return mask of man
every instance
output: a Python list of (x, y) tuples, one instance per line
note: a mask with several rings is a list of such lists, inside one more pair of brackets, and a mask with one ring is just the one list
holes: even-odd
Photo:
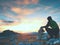
[(54, 38), (52, 37), (57, 38), (59, 38), (59, 28), (57, 24), (51, 17), (50, 15), (47, 19), (48, 21), (47, 25), (42, 27), (43, 28), (45, 28), (47, 32), (50, 36), (50, 38)]

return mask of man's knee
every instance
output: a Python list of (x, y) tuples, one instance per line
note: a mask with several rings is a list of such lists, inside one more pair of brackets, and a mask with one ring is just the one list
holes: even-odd
[(53, 33), (52, 29), (48, 28), (46, 28), (46, 30), (49, 35), (53, 35)]
[(52, 29), (48, 28), (45, 28), (47, 32), (52, 32)]

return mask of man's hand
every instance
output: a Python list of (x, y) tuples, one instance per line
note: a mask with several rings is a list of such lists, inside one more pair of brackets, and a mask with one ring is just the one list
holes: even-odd
[(45, 28), (47, 26), (43, 26), (40, 28)]

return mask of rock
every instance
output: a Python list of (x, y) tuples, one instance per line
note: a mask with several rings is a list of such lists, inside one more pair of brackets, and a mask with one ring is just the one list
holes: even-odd
[(48, 45), (53, 45), (60, 44), (60, 39), (58, 37), (57, 39), (53, 38), (46, 42)]
[(23, 44), (25, 43), (21, 42), (17, 45), (25, 45)]

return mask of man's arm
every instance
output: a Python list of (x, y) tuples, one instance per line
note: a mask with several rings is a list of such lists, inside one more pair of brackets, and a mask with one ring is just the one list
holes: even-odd
[(40, 28), (44, 28), (49, 27), (49, 22), (45, 25), (47, 26), (43, 26)]
[(50, 23), (48, 22), (45, 27), (49, 27)]

